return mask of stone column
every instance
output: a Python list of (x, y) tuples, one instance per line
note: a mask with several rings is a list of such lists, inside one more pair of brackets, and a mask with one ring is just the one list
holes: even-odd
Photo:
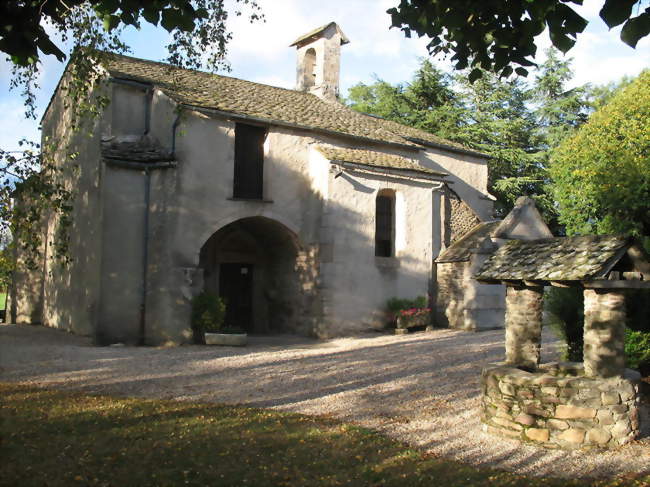
[(536, 369), (539, 364), (540, 358), (543, 300), (543, 287), (516, 287), (508, 286), (506, 294), (506, 316), (505, 320), (506, 328), (506, 362), (512, 366)]
[(598, 290), (584, 289), (584, 308), (585, 312), (584, 327), (584, 364), (585, 374), (590, 377), (610, 377), (622, 374), (625, 368), (624, 347), (626, 314), (625, 307), (625, 300), (623, 292), (610, 290)]

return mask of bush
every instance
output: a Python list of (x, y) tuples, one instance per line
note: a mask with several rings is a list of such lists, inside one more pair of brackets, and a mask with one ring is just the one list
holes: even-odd
[(220, 297), (204, 291), (193, 299), (192, 304), (192, 308), (191, 325), (193, 330), (200, 333), (211, 332), (219, 332), (223, 324), (226, 311), (226, 302)]
[(390, 324), (396, 325), (397, 316), (405, 314), (403, 312), (413, 315), (420, 310), (426, 310), (427, 314), (431, 311), (427, 307), (428, 304), (427, 297), (423, 296), (419, 296), (414, 299), (402, 298), (392, 298), (387, 301), (386, 310), (389, 317)]
[(390, 314), (395, 315), (400, 311), (408, 309), (419, 308), (426, 308), (428, 303), (427, 302), (427, 298), (424, 296), (419, 296), (414, 299), (402, 298), (392, 298), (387, 301), (386, 309)]
[(583, 361), (583, 340), (584, 318), (584, 301), (582, 288), (562, 288), (552, 287), (545, 293), (545, 306), (548, 313), (549, 324), (558, 331), (568, 345), (564, 359), (575, 362), (579, 362)]
[(625, 338), (625, 351), (627, 366), (628, 368), (637, 369), (645, 376), (650, 375), (650, 332), (637, 331), (627, 328)]

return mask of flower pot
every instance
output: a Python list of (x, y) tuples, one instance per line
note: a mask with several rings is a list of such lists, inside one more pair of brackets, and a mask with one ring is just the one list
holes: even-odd
[(245, 346), (247, 343), (247, 333), (236, 334), (226, 333), (211, 333), (205, 332), (205, 343), (208, 345), (237, 346)]

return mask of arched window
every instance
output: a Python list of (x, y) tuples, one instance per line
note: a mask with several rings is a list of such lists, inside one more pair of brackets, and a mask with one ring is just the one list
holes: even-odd
[(395, 193), (391, 190), (381, 190), (378, 194), (376, 200), (376, 217), (375, 240), (375, 255), (381, 257), (393, 257), (395, 253)]
[(308, 88), (313, 87), (316, 83), (316, 52), (314, 48), (309, 48), (305, 53), (303, 60), (303, 78), (304, 88)]

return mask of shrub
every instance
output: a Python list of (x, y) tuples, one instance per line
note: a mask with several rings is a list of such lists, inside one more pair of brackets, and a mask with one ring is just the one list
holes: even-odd
[(414, 299), (402, 298), (392, 298), (387, 301), (386, 306), (386, 310), (389, 317), (390, 324), (396, 325), (397, 316), (411, 316), (421, 312), (429, 313), (431, 309), (427, 308), (427, 296), (419, 296)]
[(387, 301), (386, 309), (390, 314), (395, 315), (399, 312), (403, 310), (411, 309), (416, 308), (423, 308), (427, 307), (427, 298), (424, 296), (419, 296), (414, 299), (402, 298), (392, 298)]
[(582, 288), (562, 288), (552, 287), (546, 291), (545, 300), (545, 306), (548, 313), (548, 321), (550, 325), (558, 331), (568, 345), (564, 359), (575, 362), (582, 362), (583, 356), (584, 301)]
[(637, 331), (627, 328), (625, 338), (625, 351), (627, 367), (639, 370), (644, 376), (650, 374), (650, 332)]
[(193, 299), (192, 304), (192, 308), (191, 325), (193, 330), (197, 332), (219, 332), (223, 324), (226, 310), (226, 304), (223, 298), (204, 291)]

